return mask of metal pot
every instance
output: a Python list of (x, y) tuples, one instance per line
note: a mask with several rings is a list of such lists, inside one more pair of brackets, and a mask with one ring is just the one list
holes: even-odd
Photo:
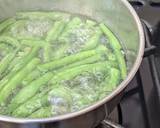
[(103, 120), (107, 114), (111, 112), (114, 107), (118, 104), (120, 100), (123, 95), (124, 90), (128, 84), (132, 79), (137, 71), (140, 65), (142, 58), (144, 50), (144, 36), (143, 31), (140, 20), (134, 10), (129, 4), (126, 0), (0, 0), (0, 19), (6, 18), (14, 15), (16, 11), (37, 10), (59, 10), (85, 15), (93, 18), (100, 22), (103, 22), (115, 33), (122, 43), (125, 50), (126, 55), (126, 59), (128, 63), (128, 75), (126, 79), (108, 96), (100, 101), (91, 106), (80, 111), (60, 116), (42, 119), (22, 119), (3, 116), (0, 116), (0, 128), (93, 128)]

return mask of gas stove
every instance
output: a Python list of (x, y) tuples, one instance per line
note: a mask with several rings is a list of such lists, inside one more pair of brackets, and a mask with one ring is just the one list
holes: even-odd
[(123, 97), (120, 104), (117, 106), (110, 116), (105, 119), (97, 128), (160, 128), (160, 65), (160, 11), (160, 0), (129, 0), (130, 4), (134, 7), (138, 14), (141, 19), (144, 29), (146, 41), (146, 46), (145, 51), (144, 58), (139, 70), (134, 78), (127, 88)]

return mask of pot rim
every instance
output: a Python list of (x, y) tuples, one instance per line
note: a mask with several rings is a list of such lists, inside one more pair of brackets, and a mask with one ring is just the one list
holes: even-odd
[(138, 54), (135, 62), (134, 65), (126, 78), (112, 93), (103, 99), (86, 108), (82, 109), (82, 110), (67, 114), (54, 117), (47, 118), (33, 119), (13, 118), (15, 117), (4, 116), (0, 115), (0, 121), (7, 122), (23, 124), (26, 123), (44, 123), (60, 121), (67, 119), (70, 119), (84, 114), (96, 109), (97, 108), (108, 102), (125, 89), (131, 80), (132, 80), (139, 68), (143, 58), (145, 43), (145, 39), (142, 25), (140, 20), (136, 12), (133, 8), (129, 3), (127, 0), (121, 0), (126, 7), (127, 7), (134, 19), (137, 25), (137, 26), (139, 33), (140, 40), (138, 41), (140, 42)]

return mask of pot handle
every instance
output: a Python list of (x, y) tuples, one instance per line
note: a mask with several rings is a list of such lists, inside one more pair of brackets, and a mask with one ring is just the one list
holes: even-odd
[(104, 128), (124, 128), (124, 127), (118, 124), (111, 121), (107, 119), (103, 121), (102, 122), (102, 126), (103, 124)]
[(146, 47), (144, 51), (144, 57), (147, 57), (151, 55), (154, 55), (157, 49), (157, 46), (152, 45), (150, 38), (151, 39), (149, 32), (149, 30), (145, 22), (146, 21), (141, 20), (142, 22), (143, 29), (144, 31), (145, 39), (145, 43)]

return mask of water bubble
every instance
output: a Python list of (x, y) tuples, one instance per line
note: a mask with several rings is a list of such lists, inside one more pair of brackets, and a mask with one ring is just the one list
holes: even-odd
[(68, 91), (63, 88), (59, 88), (59, 89), (54, 90), (49, 93), (49, 97), (48, 98), (50, 103), (52, 107), (52, 112), (56, 113), (57, 114), (63, 114), (69, 112), (71, 107), (72, 102), (72, 98), (70, 94), (67, 92), (65, 91)]
[(51, 27), (51, 23), (49, 21), (45, 20), (38, 20), (40, 21), (34, 20), (36, 21), (32, 20), (28, 22), (27, 23), (26, 28), (28, 35), (30, 33), (36, 36), (38, 36), (40, 37), (44, 36), (45, 33), (48, 32)]

